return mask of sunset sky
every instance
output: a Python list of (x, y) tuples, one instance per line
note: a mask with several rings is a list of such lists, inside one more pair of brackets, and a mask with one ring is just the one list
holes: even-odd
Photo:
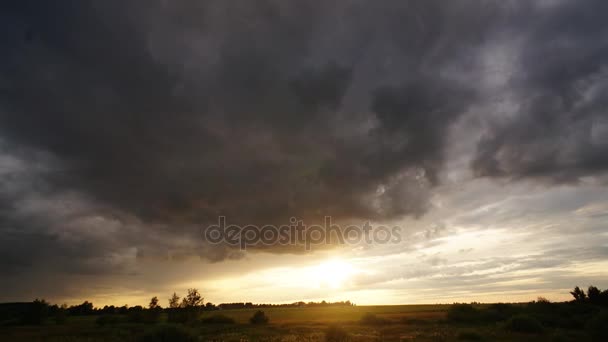
[[(358, 304), (384, 304), (527, 301), (539, 296), (564, 301), (573, 286), (608, 286), (608, 2), (599, 0), (477, 1), (392, 0), (136, 1), (21, 1), (0, 3), (0, 303), (44, 298), (53, 303), (146, 304), (152, 296), (160, 296), (162, 306), (174, 291), (183, 295), (188, 288), (198, 288), (207, 301), (272, 303), (349, 300)], [(397, 243), (330, 244), (307, 250), (300, 245), (264, 245), (241, 250), (232, 245), (205, 242), (202, 232), (222, 215), (235, 225), (287, 224), (292, 217), (314, 225), (329, 215), (335, 223), (400, 226), (402, 240)]]

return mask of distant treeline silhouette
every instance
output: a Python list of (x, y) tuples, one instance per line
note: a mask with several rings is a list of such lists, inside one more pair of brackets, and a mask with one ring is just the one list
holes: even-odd
[[(28, 303), (8, 303), (0, 304), (0, 325), (35, 325), (44, 323), (47, 319), (52, 319), (58, 324), (65, 322), (68, 316), (84, 316), (91, 315), (98, 316), (97, 323), (103, 325), (121, 322), (142, 323), (155, 323), (159, 321), (162, 314), (166, 315), (166, 322), (177, 323), (199, 322), (212, 324), (227, 323), (233, 320), (218, 313), (201, 321), (202, 313), (208, 311), (236, 310), (241, 309), (258, 309), (280, 307), (292, 308), (309, 307), (344, 307), (355, 306), (350, 301), (330, 302), (305, 302), (301, 301), (287, 304), (254, 304), (250, 302), (224, 303), (217, 305), (208, 302), (206, 303), (198, 290), (193, 288), (188, 290), (186, 295), (182, 298), (175, 293), (168, 299), (168, 306), (164, 308), (160, 306), (158, 297), (152, 297), (147, 307), (139, 305), (130, 307), (126, 305), (120, 306), (108, 305), (97, 309), (89, 300), (77, 305), (51, 305), (41, 298)], [(552, 303), (542, 297), (524, 306), (511, 304), (493, 304), (486, 306), (477, 303), (452, 305), (447, 314), (448, 321), (458, 322), (470, 322), (474, 321), (487, 322), (515, 319), (514, 325), (523, 324), (534, 325), (533, 329), (538, 328), (533, 320), (539, 320), (540, 326), (550, 326), (556, 322), (578, 326), (583, 326), (585, 320), (599, 312), (606, 312), (608, 305), (608, 290), (602, 290), (590, 285), (586, 292), (577, 286), (570, 292), (574, 299), (564, 303)], [(268, 323), (268, 317), (259, 309), (251, 319), (252, 324)], [(363, 320), (365, 324), (380, 324), (384, 320), (370, 316)], [(541, 318), (518, 317), (522, 314)], [(537, 315), (540, 311), (543, 315)], [(546, 319), (551, 317), (552, 321)]]
[(241, 302), (233, 303), (224, 303), (217, 305), (217, 308), (223, 310), (238, 309), (261, 308), (286, 307), (315, 307), (338, 306), (354, 306), (354, 304), (349, 301), (329, 302), (324, 301), (320, 302), (306, 302), (301, 301), (285, 304), (254, 304), (250, 302), (245, 303)]
[[(454, 304), (448, 309), (447, 316), (448, 322), (473, 326), (478, 325), (496, 324), (500, 323), (507, 330), (520, 333), (538, 334), (558, 328), (578, 332), (585, 331), (593, 340), (602, 341), (608, 341), (608, 294), (608, 290), (602, 291), (594, 286), (589, 286), (587, 293), (577, 286), (570, 292), (574, 299), (568, 302), (552, 302), (541, 296), (535, 301), (527, 303), (512, 304), (506, 303), (484, 304), (475, 303), (469, 304)], [(582, 337), (578, 340), (588, 340)]]
[[(101, 325), (114, 323), (123, 319), (110, 316), (124, 316), (128, 322), (143, 323), (154, 323), (158, 321), (162, 313), (167, 313), (167, 322), (182, 323), (197, 320), (202, 312), (209, 311), (281, 307), (299, 307), (354, 306), (350, 301), (330, 302), (297, 302), (286, 304), (255, 304), (251, 302), (224, 303), (217, 305), (209, 302), (205, 303), (198, 289), (191, 288), (183, 298), (174, 293), (168, 300), (168, 306), (164, 308), (160, 306), (158, 297), (152, 297), (147, 307), (139, 305), (133, 306), (124, 305), (122, 306), (106, 305), (100, 308), (94, 307), (92, 302), (87, 301), (73, 306), (50, 304), (43, 299), (36, 299), (32, 302), (26, 303), (8, 303), (0, 304), (0, 325), (41, 324), (48, 318), (52, 318), (59, 324), (63, 323), (67, 316), (86, 316), (91, 315), (100, 316), (97, 323)], [(257, 312), (258, 320), (261, 314)]]

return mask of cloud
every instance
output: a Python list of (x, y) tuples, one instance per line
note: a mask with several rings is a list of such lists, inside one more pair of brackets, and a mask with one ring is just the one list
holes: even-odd
[[(324, 2), (290, 3), (271, 1), (236, 6), (222, 2), (186, 3), (153, 2), (143, 8), (135, 2), (109, 2), (102, 4), (41, 4), (34, 2), (8, 6), (3, 33), (7, 41), (2, 63), (2, 109), (0, 113), (1, 135), (12, 143), (49, 152), (63, 164), (66, 172), (45, 179), (55, 186), (75, 189), (150, 223), (196, 223), (214, 221), (219, 214), (247, 223), (277, 222), (293, 216), (315, 220), (328, 213), (337, 219), (381, 219), (423, 214), (428, 208), (428, 191), (438, 183), (437, 175), (445, 158), (443, 153), (447, 128), (472, 102), (475, 91), (466, 84), (463, 56), (480, 44), (479, 34), (491, 14), (471, 16), (467, 11), (475, 4), (441, 5), (437, 2), (388, 3), (388, 7), (359, 3), (331, 5)], [(319, 49), (327, 44), (327, 35), (345, 41), (326, 53)], [(352, 58), (370, 48), (365, 60), (359, 63)], [(368, 11), (372, 17), (362, 24), (359, 20)], [(390, 52), (373, 51), (375, 43)], [(370, 68), (377, 69), (375, 77), (368, 76)]]
[[(451, 224), (516, 226), (524, 230), (537, 228), (569, 211), (588, 205), (579, 215), (602, 213), (592, 205), (598, 194), (580, 192), (580, 198), (544, 208), (545, 197), (527, 199), (538, 211), (516, 205), (522, 186), (579, 182), (590, 179), (605, 186), (608, 145), (608, 122), (604, 113), (606, 85), (604, 3), (599, 1), (583, 6), (572, 1), (541, 1), (533, 3), (470, 1), (264, 1), (231, 3), (224, 1), (120, 1), (53, 3), (27, 0), (0, 6), (0, 234), (1, 273), (13, 275), (58, 270), (65, 274), (124, 275), (145, 272), (135, 266), (138, 261), (183, 262), (193, 257), (216, 261), (240, 259), (244, 253), (219, 246), (204, 245), (199, 229), (223, 214), (232, 223), (248, 224), (285, 223), (293, 215), (311, 223), (331, 214), (334, 222), (419, 220), (423, 248), (443, 244), (453, 231)], [(507, 189), (476, 179), (455, 185), (471, 170), (474, 178), (503, 179)], [(283, 253), (297, 250), (273, 246), (263, 252)], [(437, 266), (447, 265), (442, 258), (428, 261)], [(463, 246), (463, 256), (479, 251)], [(600, 231), (599, 221), (585, 230)], [(453, 223), (439, 216), (453, 216)], [(516, 186), (511, 181), (528, 180)]]
[(477, 176), (513, 179), (533, 179), (551, 183), (576, 183), (587, 177), (604, 175), (608, 169), (608, 161), (604, 156), (608, 151), (608, 122), (606, 118), (606, 92), (608, 88), (606, 62), (607, 50), (604, 43), (608, 28), (599, 14), (607, 6), (603, 2), (595, 1), (587, 6), (580, 6), (574, 2), (566, 2), (543, 10), (544, 16), (539, 20), (524, 23), (522, 41), (517, 56), (516, 70), (509, 81), (509, 101), (514, 103), (506, 114), (490, 120), (489, 128), (477, 145), (477, 151), (472, 166)]

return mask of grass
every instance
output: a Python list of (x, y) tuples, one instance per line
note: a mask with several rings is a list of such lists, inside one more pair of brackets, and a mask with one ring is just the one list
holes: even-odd
[[(267, 308), (262, 310), (270, 317), (270, 322), (279, 324), (292, 323), (308, 323), (321, 322), (325, 323), (338, 322), (358, 321), (367, 313), (375, 314), (376, 316), (390, 320), (399, 321), (408, 317), (439, 319), (444, 317), (449, 305), (396, 305), (392, 306), (362, 306), (340, 307), (307, 307)], [(222, 314), (233, 319), (238, 323), (248, 323), (250, 318), (259, 309), (222, 310)], [(213, 316), (216, 312), (205, 312), (202, 317)]]
[[(521, 317), (513, 321), (490, 322), (486, 320), (465, 322), (452, 322), (448, 318), (449, 305), (402, 305), (396, 306), (311, 307), (295, 308), (268, 308), (262, 309), (270, 320), (268, 324), (258, 325), (249, 324), (249, 320), (258, 309), (224, 310), (203, 313), (198, 322), (184, 325), (166, 323), (166, 315), (162, 315), (160, 324), (144, 324), (130, 323), (125, 319), (117, 319), (106, 325), (96, 324), (98, 316), (68, 317), (64, 324), (58, 325), (51, 319), (41, 326), (10, 326), (0, 327), (1, 341), (152, 341), (179, 340), (190, 341), (347, 341), (461, 341), (465, 340), (490, 341), (517, 341), (524, 340), (547, 341), (573, 341), (588, 340), (584, 330), (564, 330), (560, 327), (540, 330), (512, 328), (514, 323), (520, 324)], [(476, 310), (483, 311), (494, 307), (486, 306), (476, 306)], [(369, 324), (372, 317), (379, 324)]]

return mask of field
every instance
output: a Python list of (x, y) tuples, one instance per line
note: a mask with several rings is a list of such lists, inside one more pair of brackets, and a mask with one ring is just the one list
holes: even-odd
[[(152, 324), (130, 323), (125, 319), (112, 324), (102, 325), (98, 324), (98, 316), (72, 316), (60, 325), (48, 319), (42, 326), (8, 326), (0, 327), (0, 340), (5, 341), (237, 341), (456, 341), (466, 340), (497, 341), (581, 341), (589, 340), (583, 330), (566, 330), (556, 327), (537, 332), (515, 332), (507, 330), (504, 322), (452, 322), (447, 318), (451, 305), (404, 305), (397, 306), (306, 307), (268, 308), (262, 309), (270, 319), (269, 324), (253, 325), (248, 322), (257, 309), (223, 310), (203, 313), (198, 322), (187, 324), (175, 324), (167, 323), (167, 314), (162, 314), (160, 323)], [(218, 315), (232, 318), (235, 322), (231, 324), (203, 323), (204, 319)], [(480, 312), (489, 306), (485, 305), (475, 307)]]
[[(300, 323), (304, 322), (309, 323), (325, 323), (357, 321), (366, 313), (372, 313), (385, 318), (389, 318), (397, 320), (408, 317), (429, 318), (440, 318), (445, 316), (445, 313), (449, 305), (397, 305), (393, 306), (359, 306), (337, 307), (316, 307), (294, 308), (271, 308), (263, 310), (271, 317), (272, 322), (282, 324)], [(247, 323), (249, 319), (257, 309), (244, 309), (242, 310), (227, 310), (222, 312), (222, 314), (233, 318), (239, 323)], [(212, 315), (216, 312), (208, 312), (203, 315)]]

